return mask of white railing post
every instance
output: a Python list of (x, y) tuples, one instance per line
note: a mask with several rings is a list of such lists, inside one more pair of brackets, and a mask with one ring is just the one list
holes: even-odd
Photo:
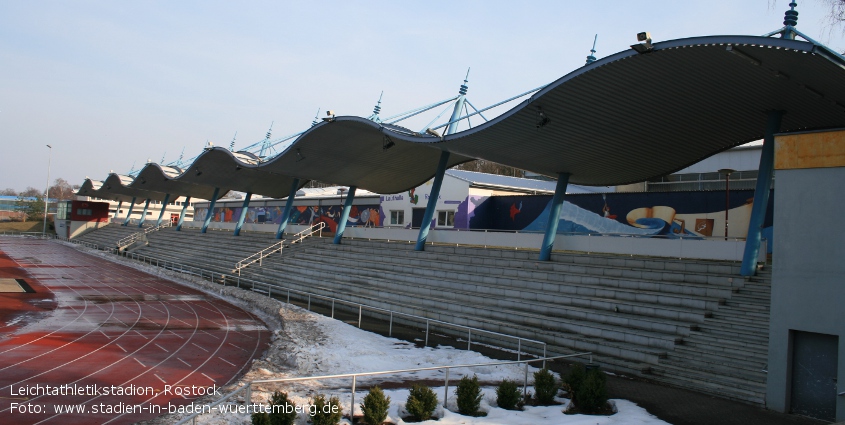
[(356, 379), (356, 375), (353, 375), (352, 380), (352, 391), (351, 395), (350, 416), (350, 422), (354, 422), (354, 413), (355, 401)]
[(449, 383), (449, 374), (451, 369), (447, 367), (446, 372), (444, 384), (445, 389), (444, 390), (444, 397), (443, 404), (444, 410), (447, 406), (448, 393)]

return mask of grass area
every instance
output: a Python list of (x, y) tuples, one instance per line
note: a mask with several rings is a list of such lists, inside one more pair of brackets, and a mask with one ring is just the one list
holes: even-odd
[[(43, 221), (29, 221), (25, 222), (0, 222), (0, 232), (5, 231), (9, 232), (13, 231), (22, 232), (41, 232), (43, 229)], [(50, 225), (53, 223), (48, 223), (48, 233), (54, 234), (56, 232), (50, 229)]]

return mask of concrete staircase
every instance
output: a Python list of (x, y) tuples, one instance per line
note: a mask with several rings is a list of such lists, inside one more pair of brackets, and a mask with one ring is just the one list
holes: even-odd
[[(282, 253), (242, 270), (242, 276), (284, 287), (434, 319), (547, 342), (549, 355), (592, 350), (605, 368), (724, 397), (754, 403), (763, 403), (767, 344), (770, 276), (766, 272), (748, 281), (739, 276), (739, 264), (734, 263), (555, 252), (549, 262), (536, 261), (537, 251), (429, 245), (424, 252), (416, 252), (409, 243), (344, 239), (343, 245), (331, 245), (329, 238), (312, 238), (308, 242), (285, 248)], [(149, 245), (135, 251), (140, 254), (230, 275), (236, 262), (279, 241), (270, 234), (244, 232), (237, 238), (231, 232), (165, 229), (148, 235)], [(504, 344), (494, 337), (473, 334), (473, 341)]]

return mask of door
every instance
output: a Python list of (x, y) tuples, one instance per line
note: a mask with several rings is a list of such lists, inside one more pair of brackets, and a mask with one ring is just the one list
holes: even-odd
[(420, 228), (422, 224), (423, 218), (424, 218), (425, 208), (412, 208), (412, 228)]
[(793, 336), (792, 382), (791, 401), (792, 413), (803, 415), (831, 422), (835, 420), (837, 389), (838, 336), (807, 332), (794, 331)]

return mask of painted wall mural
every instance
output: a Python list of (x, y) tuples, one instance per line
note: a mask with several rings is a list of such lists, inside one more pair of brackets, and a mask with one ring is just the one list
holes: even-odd
[[(342, 205), (332, 206), (294, 206), (288, 223), (293, 224), (312, 225), (321, 222), (325, 222), (330, 232), (335, 232), (342, 210)], [(347, 226), (377, 227), (381, 225), (378, 205), (353, 205), (347, 222)], [(245, 223), (265, 223), (280, 224), (284, 208), (280, 206), (275, 207), (248, 207)], [(236, 223), (241, 213), (242, 207), (214, 207), (212, 222)], [(208, 207), (197, 207), (194, 212), (194, 221), (204, 221), (208, 212)]]

